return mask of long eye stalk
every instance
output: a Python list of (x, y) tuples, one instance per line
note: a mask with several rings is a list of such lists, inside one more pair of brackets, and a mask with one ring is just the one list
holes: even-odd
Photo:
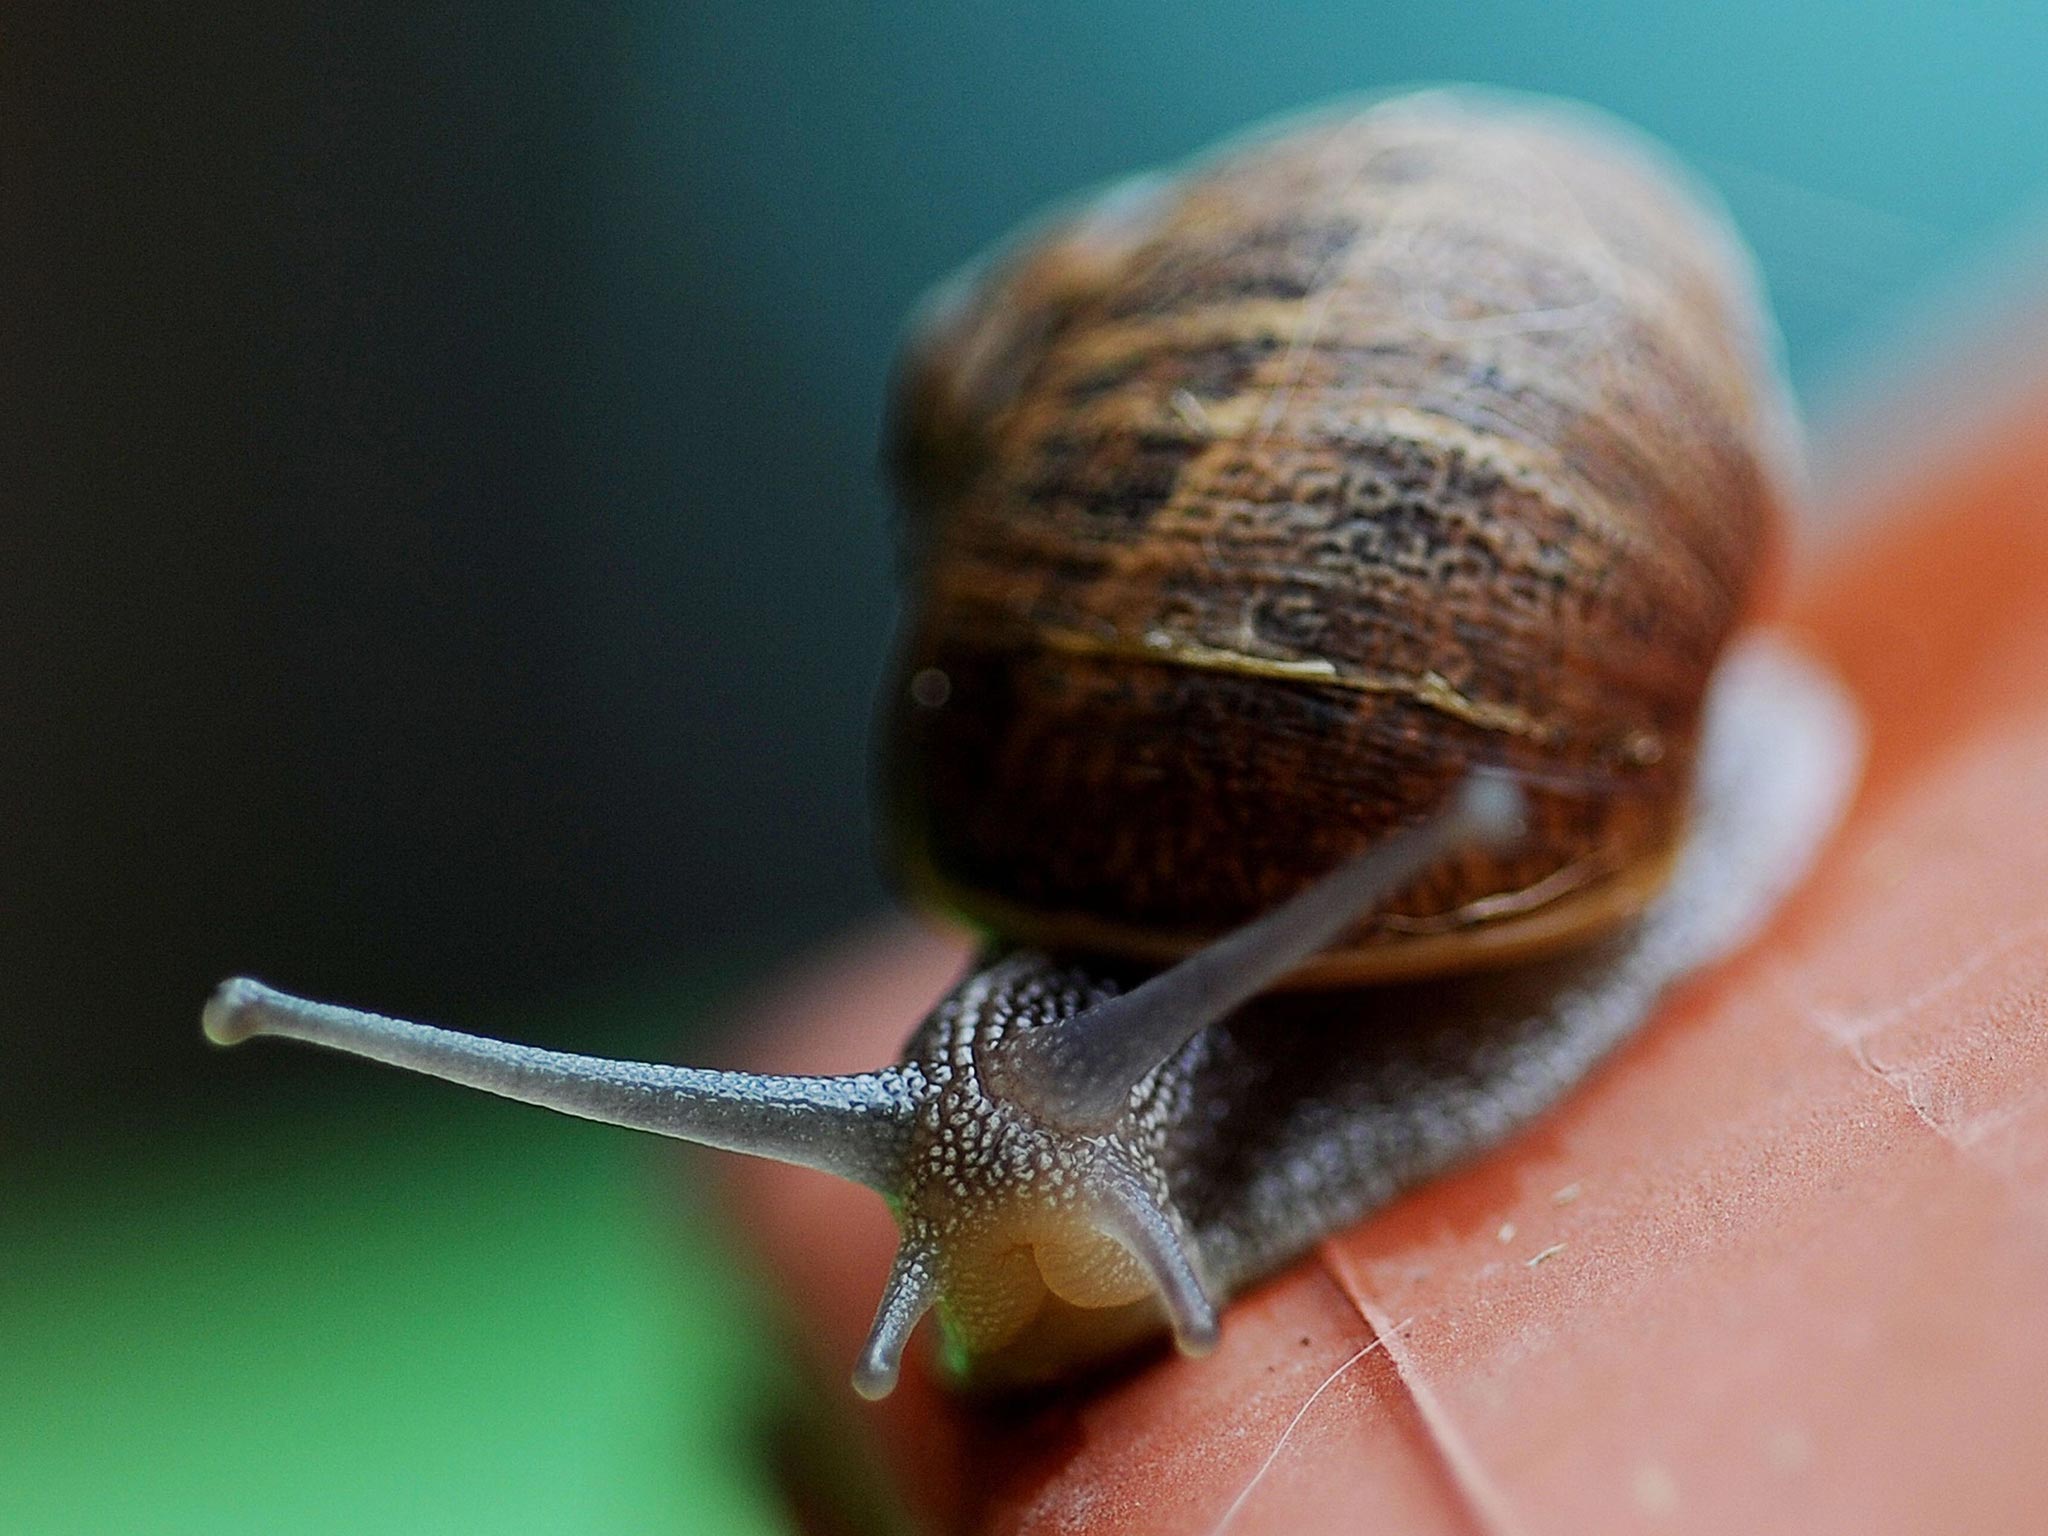
[(834, 1077), (772, 1076), (629, 1062), (546, 1050), (300, 999), (243, 977), (221, 984), (202, 1013), (204, 1031), (217, 1044), (233, 1044), (259, 1034), (313, 1042), (575, 1116), (816, 1169), (886, 1191), (898, 1182), (915, 1108), (911, 1073), (905, 1068)]
[(1258, 918), (1129, 991), (1056, 1025), (1024, 1034), (1002, 1063), (1003, 1089), (1042, 1117), (1077, 1130), (1106, 1125), (1121, 1112), (1133, 1088), (1207, 1026), (1216, 1023), (1330, 945), (1351, 923), (1455, 848), (1468, 843), (1502, 843), (1520, 835), (1526, 808), (1520, 790), (1501, 777), (1476, 773), (1467, 778), (1447, 808), (1425, 823), (1396, 834)]

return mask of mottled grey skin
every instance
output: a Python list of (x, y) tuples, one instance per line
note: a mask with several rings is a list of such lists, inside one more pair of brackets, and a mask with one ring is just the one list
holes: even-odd
[[(999, 1381), (1036, 1379), (1066, 1364), (1068, 1353), (1027, 1336), (1021, 1345), (991, 1353), (976, 1341), (985, 1330), (971, 1293), (991, 1246), (1005, 1247), (1003, 1227), (1021, 1204), (1037, 1222), (1113, 1231), (1154, 1276), (1167, 1306), (1139, 1305), (1112, 1327), (1090, 1326), (1080, 1354), (1091, 1354), (1169, 1323), (1192, 1353), (1215, 1343), (1215, 1301), (1198, 1261), (1197, 1240), (1181, 1220), (1168, 1169), (1175, 1164), (1175, 1135), (1188, 1114), (1191, 1079), (1176, 1063), (1195, 1054), (1191, 1046), (1131, 1089), (1123, 1109), (1099, 1127), (1064, 1126), (996, 1085), (1018, 1037), (1074, 1019), (1145, 976), (1128, 968), (1063, 962), (1029, 950), (984, 957), (967, 980), (936, 1007), (906, 1044), (903, 1071), (914, 1076), (919, 1112), (893, 1204), (903, 1233), (898, 1271), (908, 1262), (924, 1271), (928, 1297), (939, 1305), (956, 1374)], [(1019, 1284), (1037, 1285), (1027, 1269)]]

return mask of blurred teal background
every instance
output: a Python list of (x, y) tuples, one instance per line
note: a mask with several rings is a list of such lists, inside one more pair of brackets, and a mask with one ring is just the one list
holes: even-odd
[(227, 971), (568, 1045), (668, 1050), (739, 984), (881, 901), (866, 816), (870, 698), (889, 642), (892, 545), (874, 447), (894, 332), (919, 290), (1046, 201), (1332, 94), (1414, 80), (1470, 79), (1586, 98), (1667, 139), (1722, 191), (1764, 261), (1798, 386), (1813, 400), (1885, 358), (1900, 321), (2030, 225), (2048, 168), (2048, 9), (1920, 3), (1344, 5), (738, 3), (561, 7), (441, 0), (387, 8), (340, 0), (320, 7), (16, 8), (0, 58), (0, 335), (11, 504), (0, 539), (0, 631), (16, 664), (0, 694), (0, 1145), (0, 1531), (726, 1531), (778, 1528), (759, 1429), (792, 1394), (721, 1217), (678, 1197), (659, 1156), (618, 1136), (280, 1048), (213, 1057), (198, 1047), (196, 1004)]

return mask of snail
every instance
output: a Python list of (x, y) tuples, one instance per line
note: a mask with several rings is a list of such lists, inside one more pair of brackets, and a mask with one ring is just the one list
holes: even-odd
[(984, 952), (889, 1065), (848, 1077), (765, 1076), (577, 1057), (304, 1001), (239, 978), (216, 991), (202, 1022), (216, 1043), (275, 1033), (340, 1048), (572, 1114), (819, 1169), (881, 1192), (903, 1236), (853, 1382), (869, 1398), (891, 1390), (911, 1331), (936, 1307), (946, 1358), (962, 1381), (999, 1386), (1054, 1378), (1167, 1331), (1191, 1355), (1213, 1347), (1226, 1300), (1412, 1184), (1498, 1142), (1576, 1083), (1678, 981), (1744, 942), (1802, 877), (1855, 784), (1856, 716), (1827, 674), (1784, 640), (1742, 635), (1797, 457), (1761, 305), (1734, 234), (1652, 149), (1594, 118), (1544, 103), (1437, 90), (1296, 120), (1233, 143), (1181, 173), (1126, 182), (1036, 228), (929, 301), (902, 358), (890, 454), (905, 510), (907, 618), (886, 705), (885, 808), (901, 882), (916, 899), (978, 925)]

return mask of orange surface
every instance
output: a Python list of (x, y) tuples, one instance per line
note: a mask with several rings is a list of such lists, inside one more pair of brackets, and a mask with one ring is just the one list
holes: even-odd
[[(992, 1409), (955, 1404), (916, 1371), (888, 1404), (857, 1406), (843, 1384), (886, 1270), (894, 1231), (874, 1197), (815, 1176), (751, 1163), (729, 1169), (749, 1227), (791, 1296), (821, 1381), (867, 1428), (912, 1507), (944, 1528), (1078, 1532), (2009, 1532), (2048, 1529), (2048, 755), (2048, 401), (1985, 444), (1930, 469), (1827, 562), (1790, 582), (1784, 621), (1839, 668), (1868, 710), (1872, 756), (1862, 797), (1819, 871), (1757, 946), (1686, 988), (1578, 1094), (1500, 1152), (1399, 1202), (1228, 1309), (1220, 1352), (1201, 1363), (1168, 1358), (1036, 1402)], [(847, 1070), (883, 1062), (962, 961), (958, 944), (904, 927), (870, 935), (815, 966), (753, 1012), (751, 1059), (780, 1069)]]

